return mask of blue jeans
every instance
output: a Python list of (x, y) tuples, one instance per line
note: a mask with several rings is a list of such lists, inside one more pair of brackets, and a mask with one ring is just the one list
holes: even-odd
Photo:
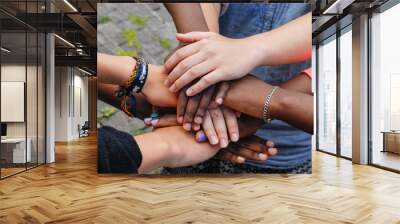
[[(269, 31), (287, 23), (311, 11), (311, 4), (299, 3), (230, 3), (224, 14), (219, 18), (220, 28), (220, 33), (225, 36), (233, 38), (242, 38)], [(311, 136), (307, 133), (300, 130), (280, 120), (274, 120), (270, 124), (266, 124), (257, 131), (256, 135), (262, 138), (272, 140), (278, 149), (278, 154), (265, 162), (249, 161), (246, 164), (262, 168), (281, 170), (291, 169), (311, 160)], [(273, 85), (277, 85), (291, 79), (300, 73), (302, 70), (311, 66), (310, 60), (301, 63), (269, 67), (270, 66), (257, 67), (249, 73)], [(275, 44), (273, 43), (264, 43), (267, 44)]]

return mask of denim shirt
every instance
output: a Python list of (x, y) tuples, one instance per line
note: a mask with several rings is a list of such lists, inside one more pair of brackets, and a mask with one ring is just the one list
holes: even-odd
[[(229, 3), (226, 9), (219, 19), (220, 33), (225, 36), (232, 38), (243, 38), (274, 29), (291, 21), (311, 11), (311, 4), (301, 3)], [(268, 168), (281, 170), (293, 168), (311, 160), (311, 136), (307, 133), (293, 127), (285, 122), (278, 120), (273, 120), (270, 124), (266, 124), (256, 132), (256, 135), (264, 139), (272, 140), (279, 151), (276, 156), (269, 158), (266, 162), (248, 161), (247, 164), (263, 168)], [(310, 60), (304, 62), (295, 64), (276, 66), (268, 66), (258, 67), (251, 71), (250, 73), (270, 84), (277, 85), (291, 79), (297, 75), (303, 70), (311, 66)], [(264, 43), (267, 44), (275, 44), (273, 43)]]

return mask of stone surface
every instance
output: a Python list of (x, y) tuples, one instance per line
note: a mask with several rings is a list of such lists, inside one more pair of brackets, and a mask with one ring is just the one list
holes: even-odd
[[(139, 55), (144, 57), (149, 63), (161, 65), (165, 57), (171, 50), (177, 46), (177, 42), (175, 38), (175, 27), (171, 17), (165, 7), (160, 3), (101, 3), (97, 4), (98, 14), (98, 25), (97, 29), (98, 53), (116, 54), (117, 50), (131, 51), (136, 49), (129, 47), (121, 33), (127, 30), (136, 32), (138, 41), (142, 47), (138, 50)], [(123, 131), (131, 132), (136, 129), (143, 127), (143, 122), (138, 119), (128, 117), (123, 112), (119, 111), (103, 124), (111, 126)], [(101, 109), (110, 106), (98, 99), (98, 116), (100, 116)], [(144, 19), (145, 23), (141, 25), (136, 24), (129, 19), (133, 16), (140, 19)], [(170, 45), (169, 49), (161, 46), (160, 40), (166, 40)], [(109, 22), (100, 23), (101, 19), (105, 17), (109, 18)]]

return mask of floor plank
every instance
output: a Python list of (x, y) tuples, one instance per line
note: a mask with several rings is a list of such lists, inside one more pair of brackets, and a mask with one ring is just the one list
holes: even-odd
[(0, 181), (0, 223), (173, 223), (324, 223), (400, 223), (400, 175), (368, 166), (354, 165), (349, 161), (318, 152), (313, 153), (313, 175), (258, 175), (169, 177), (151, 176), (136, 177), (124, 175), (100, 175), (96, 173), (96, 137), (89, 137), (68, 144), (58, 143), (56, 147), (56, 163), (42, 166)]

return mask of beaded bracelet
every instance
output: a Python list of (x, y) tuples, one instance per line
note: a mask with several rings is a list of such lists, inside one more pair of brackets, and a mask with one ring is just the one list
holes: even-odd
[(136, 108), (136, 99), (132, 93), (139, 93), (142, 89), (146, 80), (148, 72), (148, 66), (143, 58), (139, 58), (133, 57), (136, 61), (135, 67), (132, 71), (125, 85), (121, 86), (116, 92), (117, 97), (121, 98), (121, 108), (128, 116), (132, 117)]
[(143, 88), (147, 78), (148, 74), (148, 64), (143, 60), (142, 64), (141, 62), (138, 69), (137, 74), (133, 83), (132, 88), (130, 91), (132, 93), (137, 93), (141, 92), (142, 88)]
[(136, 113), (136, 100), (135, 96), (131, 95), (129, 96), (123, 96), (121, 102), (121, 108), (124, 113), (130, 117), (133, 117)]
[(266, 123), (270, 123), (272, 120), (271, 116), (270, 118), (269, 110), (270, 102), (273, 95), (276, 91), (278, 88), (278, 86), (275, 86), (269, 93), (266, 98), (264, 105), (263, 112), (263, 119)]

